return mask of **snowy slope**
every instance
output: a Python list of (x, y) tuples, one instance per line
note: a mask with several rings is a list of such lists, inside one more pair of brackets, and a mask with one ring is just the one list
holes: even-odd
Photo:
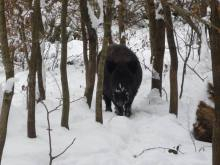
[[(115, 115), (114, 113), (106, 112), (103, 113), (104, 125), (95, 122), (95, 112), (94, 101), (91, 109), (89, 109), (84, 98), (71, 103), (70, 120), (70, 131), (60, 127), (61, 109), (51, 113), (50, 118), (52, 133), (53, 155), (57, 155), (76, 138), (74, 144), (61, 156), (54, 160), (54, 165), (157, 165), (211, 165), (211, 144), (197, 141), (192, 138), (190, 133), (195, 117), (196, 107), (200, 99), (205, 99), (205, 91), (206, 83), (199, 80), (191, 71), (187, 71), (183, 97), (179, 102), (179, 115), (178, 119), (174, 116), (169, 114), (169, 105), (164, 93), (162, 99), (158, 97), (157, 92), (150, 92), (151, 82), (151, 72), (143, 67), (143, 80), (141, 86), (132, 106), (133, 115), (129, 118)], [(36, 113), (36, 119), (37, 139), (28, 139), (26, 135), (27, 112), (26, 107), (26, 92), (21, 90), (21, 86), (26, 84), (27, 72), (20, 72), (16, 74), (15, 93), (9, 118), (8, 134), (3, 156), (2, 165), (45, 165), (49, 164), (49, 149), (47, 129), (46, 112), (44, 108), (41, 104), (37, 104)], [(84, 68), (82, 64), (82, 43), (79, 41), (73, 41), (68, 44), (68, 56), (76, 61), (74, 65), (68, 66), (68, 75), (71, 101), (82, 97), (84, 92), (85, 82)], [(46, 87), (47, 93), (47, 99), (45, 103), (50, 110), (54, 109), (59, 103), (61, 97), (60, 92), (60, 79), (59, 68), (52, 71), (46, 71), (47, 81)], [(147, 37), (147, 33), (146, 29), (140, 30), (135, 30), (135, 34), (129, 38), (129, 47), (136, 52), (142, 64), (144, 63), (149, 67), (150, 48), (143, 45), (142, 38)], [(169, 95), (169, 74), (164, 72), (164, 81), (163, 86)], [(49, 56), (53, 56), (56, 52), (55, 45), (51, 45), (49, 52)], [(169, 153), (167, 148), (175, 149), (180, 146), (178, 154)], [(206, 69), (203, 62), (198, 68), (201, 74)], [(166, 49), (165, 63), (169, 64), (169, 53)], [(180, 59), (179, 72), (179, 83), (181, 79), (182, 64)], [(150, 149), (135, 158), (134, 156), (139, 154), (145, 149)], [(207, 73), (208, 79), (211, 79), (210, 73)]]

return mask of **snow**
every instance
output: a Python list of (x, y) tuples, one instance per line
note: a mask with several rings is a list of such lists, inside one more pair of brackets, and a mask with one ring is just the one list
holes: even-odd
[(158, 72), (153, 68), (152, 69), (152, 78), (155, 79), (160, 80), (160, 76)]
[(162, 9), (163, 11), (161, 2), (157, 2), (159, 3), (157, 9), (156, 7), (155, 15), (156, 13), (155, 17), (157, 20), (164, 19), (164, 17), (162, 13)]
[(9, 93), (11, 93), (13, 89), (15, 81), (15, 79), (14, 78), (10, 78), (8, 79), (7, 79), (3, 89), (4, 89), (4, 92)]
[[(211, 53), (207, 42), (207, 38), (205, 28), (206, 28), (205, 25), (201, 25), (201, 32), (202, 30), (201, 37), (201, 58), (203, 59), (200, 59), (205, 61), (204, 65), (205, 63), (204, 67), (207, 67), (208, 70), (209, 66), (211, 66), (211, 64), (209, 58), (211, 55)], [(208, 34), (208, 31), (207, 32)]]
[(94, 12), (90, 4), (89, 5), (89, 1), (87, 1), (87, 4), (88, 12), (92, 25), (92, 27), (96, 30), (99, 26), (100, 25), (103, 23), (104, 14), (103, 11), (103, 0), (98, 0), (98, 2), (100, 9), (100, 14), (99, 18), (96, 17)]
[(149, 104), (159, 104), (163, 103), (163, 100), (161, 99), (159, 90), (157, 88), (153, 88), (150, 92), (147, 98), (148, 98), (149, 102)]
[[(148, 70), (144, 68), (144, 64), (150, 67), (150, 47), (142, 40), (148, 33), (146, 29), (132, 29), (136, 32), (127, 31), (129, 41), (128, 45), (138, 56), (143, 68), (143, 80), (137, 95), (132, 106), (132, 114), (130, 118), (122, 116), (118, 116), (111, 112), (107, 112), (103, 111), (103, 117), (104, 121), (103, 125), (95, 122), (95, 103), (93, 99), (91, 110), (89, 109), (84, 98), (85, 78), (85, 72), (83, 64), (82, 47), (82, 42), (74, 40), (68, 43), (68, 60), (73, 60), (75, 65), (68, 65), (68, 77), (70, 92), (70, 101), (80, 99), (71, 103), (70, 109), (69, 130), (60, 127), (61, 112), (61, 108), (51, 113), (50, 118), (52, 139), (53, 155), (59, 154), (76, 137), (74, 144), (61, 156), (54, 160), (53, 165), (104, 165), (183, 165), (187, 164), (192, 165), (212, 165), (212, 149), (211, 144), (197, 141), (191, 136), (192, 125), (195, 120), (195, 113), (198, 102), (202, 99), (206, 99), (206, 83), (199, 80), (193, 72), (187, 69), (186, 79), (184, 86), (183, 98), (179, 102), (179, 117), (169, 114), (169, 103), (165, 98), (165, 93), (161, 99), (158, 90), (151, 90), (151, 79), (152, 73)], [(21, 91), (21, 86), (26, 84), (28, 72), (17, 72), (15, 76), (16, 81), (15, 88), (15, 92), (9, 117), (7, 137), (3, 156), (2, 165), (30, 165), (49, 164), (49, 150), (46, 112), (42, 104), (36, 104), (36, 123), (37, 139), (31, 139), (27, 138), (26, 128), (27, 126), (26, 91)], [(45, 43), (47, 58), (45, 59), (46, 73), (46, 98), (45, 103), (49, 110), (53, 110), (58, 105), (61, 98), (60, 89), (60, 73), (59, 68), (50, 69), (54, 58), (58, 52), (58, 64), (60, 57), (60, 45)], [(158, 147), (175, 149), (179, 145), (181, 153), (176, 154), (170, 153), (165, 149), (152, 149), (135, 158), (134, 155), (137, 155), (145, 149)], [(207, 81), (211, 79), (211, 72), (207, 73), (207, 67), (204, 67), (204, 61), (202, 61), (195, 67), (202, 76), (208, 76)], [(163, 82), (163, 86), (169, 97), (169, 74), (164, 72)], [(166, 48), (165, 55), (165, 63), (170, 67), (170, 57), (169, 52)], [(178, 77), (181, 79), (183, 62), (180, 59)], [(189, 58), (189, 64), (194, 66), (197, 57)], [(6, 83), (9, 91), (14, 83), (14, 79)], [(184, 35), (184, 27), (182, 32), (180, 29), (177, 33)], [(1, 72), (0, 80), (4, 80), (3, 72)], [(180, 49), (184, 53), (180, 42)], [(129, 34), (136, 34), (131, 36)]]

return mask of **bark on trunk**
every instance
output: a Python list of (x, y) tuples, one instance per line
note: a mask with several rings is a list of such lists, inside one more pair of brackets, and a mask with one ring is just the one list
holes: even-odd
[(119, 36), (120, 44), (125, 45), (126, 45), (125, 29), (125, 25), (126, 13), (126, 0), (120, 0), (118, 15), (118, 19), (119, 23), (118, 21), (119, 27)]
[[(164, 59), (165, 43), (165, 27), (164, 20), (160, 19), (161, 20), (156, 20), (156, 37), (154, 45), (155, 44), (156, 44), (155, 55), (153, 61), (153, 68), (152, 85), (151, 89), (155, 88), (159, 89), (160, 95), (161, 97), (162, 95), (162, 81), (163, 63)], [(155, 70), (155, 74), (154, 72)]]
[[(5, 71), (6, 79), (7, 80), (14, 77), (14, 68), (12, 59), (14, 59), (10, 56), (10, 52), (8, 44), (7, 31), (6, 27), (5, 10), (5, 4), (4, 0), (0, 0), (0, 42), (2, 55), (2, 59)], [(5, 92), (3, 96), (3, 100), (1, 109), (0, 114), (0, 163), (1, 165), (2, 156), (6, 138), (7, 130), (8, 119), (11, 103), (13, 96), (13, 88), (12, 91), (8, 93)]]
[(68, 0), (63, 0), (62, 2), (62, 6), (61, 23), (61, 38), (62, 42), (61, 55), (61, 62), (60, 66), (61, 78), (63, 99), (63, 105), (61, 122), (61, 126), (66, 128), (69, 129), (69, 107), (70, 105), (68, 81), (67, 72), (67, 44), (68, 38), (66, 28), (66, 22), (67, 12)]
[(29, 70), (28, 81), (28, 113), (27, 134), (29, 138), (36, 138), (35, 118), (35, 102), (36, 96), (35, 92), (36, 84), (36, 78), (37, 64), (37, 60), (39, 49), (39, 24), (40, 20), (39, 20), (40, 4), (40, 0), (35, 0), (34, 3), (33, 13), (32, 18), (32, 43), (31, 54)]
[(37, 59), (37, 72), (38, 86), (39, 94), (39, 98), (37, 98), (37, 102), (39, 102), (43, 100), (45, 100), (46, 97), (45, 92), (43, 79), (42, 68), (42, 58), (40, 45), (39, 41), (37, 47), (38, 51), (37, 56), (38, 56)]
[(151, 89), (156, 88), (159, 90), (161, 96), (162, 94), (162, 81), (163, 63), (165, 47), (165, 27), (164, 20), (161, 19), (157, 20), (156, 21), (155, 9), (155, 5), (153, 0), (150, 0), (146, 2), (146, 6), (145, 7), (148, 14), (150, 31), (150, 35), (151, 51), (151, 58), (153, 63), (152, 76), (152, 85)]
[[(84, 58), (86, 67), (88, 67), (88, 69), (86, 71), (86, 87), (84, 95), (86, 96), (89, 107), (91, 107), (92, 98), (94, 89), (95, 77), (96, 71), (96, 67), (97, 49), (97, 35), (96, 30), (92, 27), (92, 23), (90, 19), (90, 17), (88, 13), (87, 2), (86, 0), (80, 0), (80, 7), (82, 26), (82, 28), (85, 23), (86, 30), (84, 28), (82, 33), (84, 36), (86, 31), (86, 35), (86, 36), (83, 37), (84, 47), (83, 52), (84, 50)], [(85, 52), (86, 50), (87, 44), (85, 43), (85, 39), (88, 39), (89, 43), (89, 59), (87, 56), (87, 52)], [(87, 60), (88, 58), (88, 62)]]
[(112, 12), (112, 8), (113, 0), (107, 0), (104, 10), (104, 34), (103, 45), (102, 49), (101, 54), (98, 61), (99, 61), (98, 68), (98, 80), (97, 84), (96, 101), (96, 121), (102, 123), (103, 123), (102, 108), (102, 103), (103, 89), (104, 73), (104, 69), (107, 52), (108, 45), (110, 41), (111, 35), (110, 31), (111, 31)]
[(89, 39), (89, 61), (87, 79), (87, 85), (85, 91), (85, 95), (87, 99), (87, 104), (88, 102), (89, 107), (91, 107), (92, 99), (94, 88), (95, 81), (96, 67), (97, 48), (97, 37), (96, 30), (92, 28), (88, 35)]
[(171, 59), (170, 78), (170, 109), (169, 111), (177, 116), (178, 114), (178, 89), (177, 76), (178, 64), (178, 60), (176, 48), (173, 31), (173, 25), (172, 21), (171, 12), (169, 7), (166, 2), (168, 0), (161, 0), (162, 6), (163, 6), (165, 23), (166, 25), (167, 37), (169, 48)]
[[(220, 32), (213, 28), (211, 28), (210, 31), (210, 40), (211, 52), (212, 60), (213, 78), (214, 92), (215, 112), (216, 120), (214, 121), (213, 128), (213, 144), (212, 142), (213, 150), (213, 165), (220, 165), (220, 45), (219, 47), (220, 39)], [(218, 0), (211, 0), (211, 23), (216, 26), (219, 27), (220, 27), (220, 14), (219, 10), (220, 4)]]
[(87, 84), (87, 80), (88, 74), (87, 76), (88, 72), (88, 62), (89, 64), (88, 59), (88, 46), (87, 37), (86, 26), (84, 20), (84, 18), (83, 20), (81, 16), (81, 28), (82, 32), (83, 46), (83, 56), (85, 68), (85, 72), (86, 76), (85, 74), (86, 78), (85, 76), (86, 80), (86, 84)]

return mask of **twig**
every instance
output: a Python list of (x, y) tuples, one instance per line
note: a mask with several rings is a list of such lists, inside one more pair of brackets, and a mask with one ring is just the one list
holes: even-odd
[(50, 115), (49, 117), (51, 110), (50, 112), (46, 105), (43, 101), (40, 101), (40, 102), (44, 107), (47, 113), (47, 118), (48, 130), (47, 128), (48, 132), (49, 146), (49, 156), (50, 158), (49, 165), (52, 165), (53, 160), (62, 155), (72, 146), (76, 139), (75, 137), (73, 140), (62, 152), (55, 156), (52, 155), (52, 141), (51, 132), (50, 117), (49, 119)]
[[(196, 74), (198, 78), (202, 80), (203, 83), (205, 80), (208, 76), (204, 78), (201, 77), (198, 72), (187, 63), (186, 66), (190, 69)], [(182, 55), (179, 50), (178, 48), (177, 51), (183, 62), (184, 62), (184, 59)], [(175, 34), (176, 41), (177, 41), (177, 34), (175, 31), (174, 35)], [(177, 43), (177, 48), (178, 46), (178, 42), (175, 43)]]
[(169, 153), (178, 154), (178, 153), (185, 154), (179, 150), (179, 146), (178, 144), (177, 149), (168, 148), (164, 147), (157, 147), (149, 148), (145, 149), (138, 154), (137, 154), (132, 157), (136, 158), (140, 156), (146, 152), (147, 151), (159, 149), (168, 150)]
[[(51, 113), (60, 109), (58, 108), (60, 107), (64, 104), (61, 103), (58, 105), (53, 109), (48, 112)], [(71, 101), (69, 102), (72, 103), (78, 101), (86, 97), (84, 96), (83, 96), (79, 98)]]
[(56, 78), (52, 73), (50, 70), (49, 72), (54, 80), (59, 90), (60, 96), (62, 96), (61, 88), (60, 87)]
[(165, 88), (162, 87), (162, 89), (164, 92), (166, 96), (166, 101), (168, 101), (168, 95), (165, 89)]
[(205, 148), (212, 148), (212, 146), (202, 146), (199, 150), (199, 152), (204, 151), (205, 151)]
[(182, 128), (189, 132), (190, 137), (192, 142), (193, 143), (195, 152), (197, 152), (197, 146), (196, 148), (195, 138), (193, 136), (191, 131), (190, 130), (190, 126), (189, 117), (189, 113), (187, 113), (187, 120), (188, 118), (187, 123), (187, 128), (185, 128), (180, 122), (179, 124)]
[(171, 7), (172, 10), (178, 12), (178, 14), (179, 14), (185, 18), (189, 18), (192, 17), (202, 23), (218, 31), (219, 33), (220, 31), (220, 27), (219, 27), (215, 25), (210, 22), (203, 19), (194, 14), (193, 14), (187, 10), (178, 6), (173, 3), (169, 2), (166, 3)]
[(190, 137), (192, 141), (194, 148), (195, 152), (197, 152), (197, 149), (194, 137), (193, 136), (191, 131), (189, 130)]
[(70, 144), (59, 154), (55, 156), (53, 156), (53, 159), (55, 159), (65, 153), (73, 144), (75, 142), (76, 138), (74, 138)]
[(188, 52), (184, 61), (183, 71), (182, 76), (181, 88), (179, 98), (181, 99), (183, 92), (184, 83), (186, 71), (186, 68), (188, 60), (191, 54), (193, 40), (194, 38), (193, 29), (191, 29), (190, 41), (189, 44), (185, 45), (186, 46), (186, 50), (187, 50), (187, 46), (189, 46), (189, 48)]
[(145, 69), (149, 70), (151, 72), (153, 71), (143, 62), (141, 62), (139, 63), (143, 65)]
[(43, 101), (40, 101), (40, 102), (44, 107), (47, 113), (47, 118), (48, 130), (47, 128), (48, 132), (49, 144), (49, 154), (50, 160), (49, 165), (52, 165), (53, 158), (52, 153), (52, 142), (51, 133), (51, 129), (49, 115), (49, 111), (46, 105)]

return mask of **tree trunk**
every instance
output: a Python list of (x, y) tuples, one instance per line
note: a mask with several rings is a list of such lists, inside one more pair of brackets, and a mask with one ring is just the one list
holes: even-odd
[[(7, 80), (14, 77), (14, 68), (12, 59), (10, 55), (10, 52), (8, 44), (7, 31), (6, 27), (5, 10), (5, 4), (4, 0), (0, 0), (0, 42), (2, 55), (2, 59), (5, 71), (6, 79)], [(6, 138), (7, 130), (8, 119), (11, 103), (13, 96), (13, 88), (12, 91), (4, 92), (2, 105), (0, 113), (0, 163), (1, 165), (2, 156)]]
[(156, 18), (155, 11), (155, 7), (154, 0), (147, 0), (145, 5), (145, 9), (149, 20), (149, 29), (150, 37), (151, 53), (151, 62), (154, 56), (155, 57), (156, 44), (154, 44), (156, 41), (155, 42), (156, 38), (156, 21), (155, 16)]
[[(213, 125), (213, 138), (212, 142), (213, 150), (213, 165), (220, 165), (220, 45), (219, 47), (220, 39), (220, 32), (213, 28), (211, 28), (210, 31), (210, 44), (211, 48), (212, 64), (213, 74), (214, 94), (215, 110), (215, 114), (216, 118)], [(219, 27), (220, 27), (220, 14), (219, 10), (220, 4), (218, 0), (211, 0), (211, 23), (216, 26)]]
[[(84, 95), (86, 96), (89, 107), (91, 107), (92, 98), (94, 89), (95, 77), (96, 71), (96, 67), (97, 49), (97, 37), (96, 28), (95, 30), (92, 26), (92, 23), (90, 19), (90, 17), (88, 13), (87, 2), (86, 0), (80, 0), (80, 7), (82, 26), (82, 28), (85, 23), (86, 30), (83, 30), (83, 34), (84, 36), (87, 31), (86, 36), (83, 37), (84, 47), (83, 51), (84, 51), (84, 60), (87, 59), (88, 59), (88, 61), (86, 60), (85, 62), (85, 66), (89, 68), (86, 71), (86, 87)], [(89, 46), (89, 58), (87, 57), (85, 57), (87, 55), (85, 47), (88, 45), (85, 42), (85, 38), (87, 39), (88, 36)]]
[(88, 84), (87, 80), (88, 74), (87, 76), (88, 72), (88, 62), (89, 64), (88, 59), (88, 46), (87, 37), (86, 26), (84, 20), (84, 18), (83, 20), (81, 15), (81, 28), (82, 32), (83, 48), (83, 56), (85, 68), (85, 74), (86, 84)]
[[(38, 83), (39, 97), (37, 101), (39, 102), (46, 99), (45, 89), (45, 85), (46, 85), (43, 78), (46, 78), (42, 76), (44, 71), (42, 70), (43, 66), (42, 68), (42, 62), (43, 58), (42, 60), (43, 54), (41, 52), (41, 45), (39, 41), (38, 43), (38, 49), (37, 66), (37, 75)], [(38, 14), (39, 26), (39, 35), (40, 33), (39, 40), (40, 38), (40, 37), (44, 36), (44, 28), (43, 23), (42, 16), (40, 8), (38, 8), (38, 12), (37, 16)], [(42, 42), (44, 42), (43, 40)]]
[(164, 20), (160, 19), (156, 19), (155, 10), (155, 5), (153, 0), (150, 0), (146, 2), (146, 10), (148, 14), (150, 31), (150, 35), (151, 51), (151, 57), (153, 61), (152, 78), (152, 87), (150, 88), (156, 88), (159, 90), (161, 97), (162, 95), (162, 81), (163, 63), (165, 47), (165, 27)]
[(125, 29), (125, 25), (126, 13), (126, 0), (120, 0), (119, 8), (118, 13), (118, 18), (119, 32), (119, 36), (120, 44), (125, 45), (126, 45)]
[(39, 18), (40, 4), (40, 0), (35, 0), (34, 2), (34, 6), (32, 18), (32, 44), (31, 53), (29, 70), (28, 81), (28, 121), (27, 125), (28, 131), (27, 133), (29, 138), (36, 138), (35, 117), (35, 102), (36, 96), (35, 92), (36, 84), (36, 79), (37, 63), (37, 59), (39, 51), (39, 20), (40, 22)]
[(37, 98), (37, 102), (41, 102), (39, 101), (45, 100), (46, 96), (45, 95), (44, 83), (42, 71), (42, 56), (41, 52), (40, 43), (38, 42), (37, 48), (38, 50), (37, 57), (38, 55), (37, 60), (37, 72), (38, 86), (39, 94), (39, 98)]
[(206, 0), (200, 0), (200, 17), (204, 17), (207, 16), (207, 9), (208, 5)]
[(169, 111), (177, 116), (178, 114), (178, 88), (177, 77), (178, 63), (178, 59), (177, 55), (176, 48), (173, 31), (173, 26), (170, 9), (166, 2), (168, 0), (161, 0), (162, 6), (163, 6), (165, 22), (166, 25), (167, 37), (169, 48), (171, 59), (170, 78), (170, 109)]
[(156, 20), (156, 37), (154, 45), (155, 44), (156, 44), (155, 55), (153, 61), (153, 67), (152, 84), (152, 89), (155, 88), (159, 89), (160, 95), (161, 97), (162, 95), (162, 81), (163, 63), (164, 59), (165, 43), (165, 27), (164, 20), (160, 19), (158, 20)]
[(85, 90), (85, 95), (87, 99), (87, 104), (88, 102), (89, 107), (91, 107), (92, 99), (94, 88), (95, 81), (96, 67), (97, 48), (97, 37), (96, 30), (92, 28), (88, 35), (89, 37), (89, 59), (88, 72), (87, 83), (88, 83)]
[(98, 80), (97, 84), (96, 101), (96, 121), (102, 123), (103, 123), (102, 108), (102, 103), (103, 89), (104, 73), (104, 69), (107, 52), (107, 47), (108, 49), (109, 42), (111, 42), (111, 36), (110, 29), (111, 31), (112, 14), (112, 10), (113, 0), (107, 0), (106, 4), (104, 9), (104, 36), (102, 49), (101, 54), (99, 59), (98, 70)]
[(70, 105), (68, 81), (67, 74), (67, 46), (68, 38), (66, 28), (67, 9), (68, 4), (68, 0), (63, 0), (62, 3), (61, 23), (61, 38), (62, 42), (61, 55), (61, 62), (60, 66), (61, 78), (63, 98), (63, 106), (62, 113), (61, 126), (66, 128), (69, 129), (69, 107)]
[(190, 42), (188, 48), (189, 46), (187, 53), (187, 55), (184, 61), (183, 69), (182, 78), (180, 90), (179, 100), (180, 99), (182, 98), (183, 91), (184, 87), (183, 89), (184, 84), (186, 71), (187, 63), (189, 59), (191, 53), (192, 47), (191, 46), (193, 43), (194, 35), (192, 27), (191, 29)]

